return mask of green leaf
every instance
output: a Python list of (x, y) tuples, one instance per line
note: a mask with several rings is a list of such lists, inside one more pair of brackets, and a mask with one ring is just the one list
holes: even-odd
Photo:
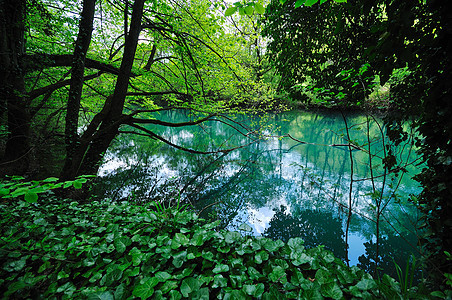
[(324, 284), (329, 283), (333, 281), (333, 279), (331, 276), (331, 275), (330, 271), (323, 269), (318, 269), (315, 275), (316, 280), (321, 284)]
[(246, 6), (244, 10), (245, 10), (245, 14), (248, 15), (252, 15), (254, 12), (254, 7), (251, 5), (247, 5), (249, 6)]
[(305, 5), (309, 7), (313, 5), (319, 1), (320, 0), (306, 0)]
[(239, 7), (239, 14), (242, 16), (246, 15), (246, 13), (243, 7)]
[(179, 291), (175, 290), (171, 290), (169, 293), (169, 299), (172, 300), (179, 300), (183, 297), (182, 296)]
[(256, 12), (259, 14), (264, 14), (265, 12), (265, 8), (263, 7), (264, 6), (258, 3), (256, 3), (254, 7)]
[(160, 289), (164, 294), (172, 290), (178, 289), (176, 288), (180, 285), (179, 284), (177, 281), (171, 280), (170, 281), (166, 281)]
[(340, 287), (335, 282), (331, 282), (321, 286), (321, 291), (322, 295), (328, 298), (337, 299), (342, 299), (343, 295), (343, 293)]
[(286, 275), (285, 271), (282, 267), (278, 266), (274, 267), (272, 272), (269, 275), (269, 279), (274, 282), (278, 282), (279, 281), (283, 282), (286, 281)]
[(132, 259), (133, 266), (136, 266), (140, 264), (144, 255), (138, 248), (134, 247), (129, 251), (129, 255), (131, 255)]
[(301, 238), (290, 238), (287, 244), (293, 252), (302, 252), (304, 249), (304, 240)]
[(181, 292), (184, 297), (188, 297), (192, 292), (197, 291), (198, 291), (200, 287), (200, 281), (194, 278), (190, 277), (183, 280), (181, 286)]
[(0, 196), (4, 196), (9, 194), (10, 193), (10, 189), (6, 188), (1, 188), (0, 191)]
[(82, 187), (82, 183), (78, 181), (74, 181), (72, 184), (75, 189), (81, 189)]
[(232, 15), (237, 11), (237, 7), (235, 6), (231, 6), (233, 7), (229, 7), (225, 12), (225, 16), (227, 17)]
[(297, 0), (295, 3), (295, 8), (297, 8), (304, 4), (306, 0)]
[(334, 2), (339, 3), (345, 3), (348, 1), (346, 0), (334, 0)]
[(255, 256), (255, 261), (257, 264), (261, 264), (264, 260), (265, 261), (269, 259), (269, 255), (268, 252), (264, 251), (262, 251), (258, 252)]
[(233, 232), (229, 231), (225, 233), (225, 239), (226, 243), (232, 244), (233, 243), (239, 240), (240, 240), (241, 236), (240, 233), (236, 232)]
[(122, 236), (115, 239), (113, 243), (116, 249), (119, 253), (123, 253), (126, 249), (131, 243), (131, 239), (126, 236)]
[(155, 276), (160, 282), (164, 282), (172, 278), (171, 274), (167, 273), (169, 272), (160, 271), (156, 273)]
[(264, 284), (262, 283), (260, 283), (256, 285), (244, 285), (242, 289), (247, 294), (254, 297), (255, 298), (260, 298), (264, 292), (265, 288)]
[(143, 279), (141, 284), (136, 285), (132, 293), (133, 295), (142, 299), (146, 299), (153, 295), (154, 293), (154, 286), (156, 286), (159, 282), (157, 278), (153, 277), (151, 278)]
[(55, 182), (59, 180), (58, 178), (54, 177), (50, 177), (48, 178), (47, 178), (41, 181), (45, 183), (51, 182)]
[(187, 258), (187, 251), (181, 251), (173, 256), (173, 264), (176, 268), (180, 268), (186, 260)]
[(31, 192), (27, 192), (26, 194), (25, 192), (24, 200), (29, 203), (36, 203), (38, 199), (38, 197), (37, 193)]
[(212, 288), (226, 287), (228, 282), (229, 281), (220, 274), (218, 274), (214, 276), (214, 281), (212, 285)]
[(372, 279), (363, 279), (357, 283), (356, 286), (357, 287), (361, 290), (370, 290), (376, 288), (377, 286), (376, 282)]
[(107, 291), (103, 292), (99, 292), (92, 294), (89, 295), (87, 299), (90, 300), (114, 300), (114, 298), (113, 294)]
[(283, 5), (288, 1), (286, 0), (280, 0), (280, 3)]
[(181, 246), (186, 246), (188, 245), (190, 240), (184, 234), (180, 233), (176, 233), (173, 239), (172, 240), (171, 247), (172, 249), (176, 249), (180, 247)]
[(213, 270), (212, 272), (216, 274), (218, 273), (227, 272), (229, 271), (229, 266), (224, 264), (217, 264)]

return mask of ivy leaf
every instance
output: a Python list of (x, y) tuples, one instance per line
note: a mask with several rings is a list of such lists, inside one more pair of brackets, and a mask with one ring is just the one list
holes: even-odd
[(357, 287), (362, 290), (368, 290), (373, 289), (377, 287), (377, 285), (375, 281), (371, 279), (363, 279), (357, 283), (356, 286)]
[(334, 282), (330, 282), (321, 286), (321, 291), (322, 295), (328, 298), (337, 299), (342, 299), (343, 295), (343, 293), (340, 287)]
[(136, 266), (140, 264), (144, 255), (143, 254), (138, 248), (134, 247), (129, 251), (130, 256), (131, 254), (133, 266)]
[(171, 290), (169, 293), (169, 299), (172, 300), (179, 300), (183, 297), (182, 296), (179, 291), (175, 290)]
[(222, 274), (218, 274), (214, 276), (214, 281), (212, 285), (212, 288), (225, 287), (227, 286), (228, 280), (221, 275)]
[(225, 12), (225, 16), (227, 17), (232, 15), (237, 11), (237, 7), (235, 6), (231, 6), (233, 7), (229, 7)]
[(225, 235), (225, 239), (226, 243), (232, 244), (233, 243), (236, 241), (238, 241), (241, 237), (240, 233), (236, 232), (232, 232), (228, 231)]
[(74, 181), (72, 184), (75, 189), (81, 189), (82, 187), (82, 183), (78, 181)]
[(36, 203), (38, 199), (38, 197), (37, 193), (31, 192), (27, 192), (26, 194), (25, 192), (24, 200), (29, 203)]
[(114, 300), (114, 297), (110, 292), (106, 291), (104, 292), (99, 292), (92, 294), (89, 295), (87, 299), (90, 300)]
[(181, 251), (173, 256), (173, 264), (176, 268), (180, 268), (183, 264), (187, 258), (187, 251)]
[(243, 288), (244, 292), (249, 295), (254, 297), (255, 298), (260, 298), (264, 292), (265, 288), (264, 284), (262, 283), (260, 283), (256, 285), (244, 285)]
[(213, 270), (211, 271), (216, 274), (218, 273), (227, 272), (229, 271), (229, 266), (224, 264), (217, 264)]
[(295, 3), (295, 8), (297, 8), (304, 4), (306, 1), (307, 0), (297, 0)]
[(184, 297), (188, 297), (190, 293), (194, 292), (199, 290), (200, 286), (199, 280), (198, 280), (194, 278), (190, 277), (183, 280), (181, 286), (181, 292)]
[(154, 293), (154, 286), (156, 286), (159, 282), (157, 278), (153, 277), (145, 279), (143, 283), (136, 286), (135, 287), (132, 293), (133, 295), (142, 299), (146, 299), (153, 295)]
[(162, 271), (155, 273), (155, 277), (161, 282), (165, 282), (170, 279), (171, 279), (172, 276), (169, 273)]
[(54, 177), (50, 177), (48, 178), (47, 178), (41, 181), (45, 183), (51, 182), (55, 182), (59, 180), (58, 178)]
[(124, 237), (119, 237), (114, 240), (114, 245), (116, 249), (119, 253), (123, 253), (126, 249), (131, 243), (131, 241), (129, 237), (123, 236)]
[(180, 233), (176, 233), (173, 239), (172, 240), (171, 247), (172, 249), (176, 249), (180, 247), (181, 246), (187, 246), (189, 242), (189, 238), (187, 238), (184, 234)]
[(285, 270), (281, 267), (280, 266), (276, 266), (273, 270), (269, 275), (269, 279), (274, 282), (275, 282), (279, 281), (284, 282), (286, 278), (285, 279), (286, 275)]

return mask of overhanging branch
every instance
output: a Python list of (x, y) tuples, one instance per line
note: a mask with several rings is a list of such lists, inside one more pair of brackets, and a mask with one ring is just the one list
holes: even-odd
[[(23, 60), (24, 67), (27, 72), (30, 72), (42, 69), (54, 67), (71, 67), (73, 60), (73, 54), (64, 54), (60, 55), (52, 54), (39, 53), (37, 54), (26, 55)], [(88, 68), (97, 69), (97, 70), (117, 75), (119, 74), (119, 68), (90, 58), (86, 58), (85, 63), (85, 67)]]

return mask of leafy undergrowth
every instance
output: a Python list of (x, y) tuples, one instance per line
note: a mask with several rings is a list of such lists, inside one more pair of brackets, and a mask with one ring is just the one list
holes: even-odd
[[(372, 277), (356, 267), (348, 268), (330, 252), (320, 247), (310, 249), (304, 248), (302, 239), (291, 239), (287, 244), (265, 238), (258, 238), (217, 229), (218, 223), (207, 223), (188, 210), (182, 211), (173, 208), (162, 210), (152, 204), (141, 206), (125, 202), (117, 203), (110, 202), (82, 204), (47, 197), (35, 203), (20, 201), (5, 201), (0, 204), (0, 264), (1, 268), (0, 287), (4, 299), (32, 298), (51, 299), (127, 299), (132, 298), (179, 299), (183, 298), (198, 299), (321, 299), (325, 298), (340, 299), (362, 298), (367, 299), (433, 298), (428, 294), (413, 287), (409, 295), (402, 295), (399, 283), (387, 275), (377, 282)], [(249, 230), (245, 224), (242, 229)]]

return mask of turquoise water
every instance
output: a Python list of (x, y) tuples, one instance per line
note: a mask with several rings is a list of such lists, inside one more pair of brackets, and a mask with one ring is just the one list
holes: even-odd
[[(157, 200), (173, 205), (178, 201), (189, 205), (207, 219), (219, 219), (223, 227), (236, 231), (244, 223), (252, 229), (244, 234), (262, 235), (286, 241), (292, 237), (303, 237), (307, 246), (323, 245), (351, 265), (357, 265), (371, 272), (377, 257), (376, 236), (377, 220), (379, 225), (379, 238), (378, 255), (379, 265), (385, 272), (395, 275), (393, 258), (403, 267), (412, 253), (417, 256), (417, 238), (415, 230), (419, 214), (407, 199), (420, 192), (420, 186), (410, 177), (417, 173), (415, 148), (409, 143), (393, 147), (384, 135), (382, 121), (360, 114), (347, 114), (348, 133), (354, 146), (350, 148), (343, 115), (335, 112), (321, 113), (297, 111), (271, 115), (265, 118), (241, 116), (233, 123), (210, 122), (197, 126), (178, 128), (151, 126), (146, 127), (175, 144), (200, 151), (211, 151), (248, 145), (230, 152), (202, 155), (185, 152), (144, 136), (120, 135), (107, 155), (100, 172), (107, 189), (101, 192), (105, 196), (117, 199), (126, 198), (142, 201)], [(385, 174), (381, 161), (391, 152), (407, 173)], [(173, 111), (153, 116), (161, 120), (181, 122), (195, 118), (185, 111)], [(259, 138), (248, 133), (242, 125), (264, 135)]]

